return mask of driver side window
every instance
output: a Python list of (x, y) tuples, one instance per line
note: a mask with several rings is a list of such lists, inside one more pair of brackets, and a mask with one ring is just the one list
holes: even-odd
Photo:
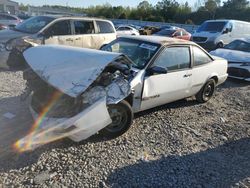
[(189, 47), (169, 47), (171, 48), (166, 48), (160, 55), (155, 62), (153, 66), (157, 66), (165, 68), (167, 68), (168, 71), (175, 71), (188, 68), (190, 67), (190, 51)]
[(48, 33), (48, 35), (55, 36), (69, 35), (73, 34), (71, 32), (71, 25), (69, 20), (62, 20), (64, 21), (59, 21), (54, 24), (48, 29), (46, 33)]

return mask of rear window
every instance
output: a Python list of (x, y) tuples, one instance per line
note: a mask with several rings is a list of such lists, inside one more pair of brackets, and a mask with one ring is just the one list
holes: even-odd
[(102, 21), (96, 21), (98, 29), (98, 32), (101, 33), (114, 33), (114, 29), (112, 25), (108, 22)]
[(194, 62), (194, 66), (197, 66), (205, 64), (212, 62), (212, 59), (203, 51), (199, 48), (195, 46), (193, 46)]

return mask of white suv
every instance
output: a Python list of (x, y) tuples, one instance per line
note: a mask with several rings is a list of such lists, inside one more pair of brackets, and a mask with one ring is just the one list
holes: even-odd
[(8, 65), (14, 65), (19, 62), (22, 55), (22, 51), (28, 47), (31, 43), (40, 45), (47, 44), (54, 44), (71, 46), (87, 48), (98, 49), (116, 39), (116, 32), (113, 23), (107, 20), (98, 19), (94, 18), (72, 17), (63, 17), (41, 16), (37, 16), (29, 19), (18, 25), (12, 29), (0, 31), (0, 67), (6, 67), (8, 60)]

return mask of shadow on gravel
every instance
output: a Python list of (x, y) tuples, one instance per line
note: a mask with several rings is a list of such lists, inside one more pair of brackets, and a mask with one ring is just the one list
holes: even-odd
[(162, 157), (161, 159), (155, 161), (145, 162), (141, 161), (137, 164), (121, 168), (114, 171), (107, 179), (107, 184), (113, 187), (229, 187), (250, 176), (250, 138), (245, 138), (235, 141), (229, 142), (216, 148), (182, 156), (173, 155), (173, 156)]
[(242, 80), (235, 79), (231, 78), (228, 78), (226, 82), (220, 85), (218, 88), (237, 88), (250, 86), (250, 82), (249, 82)]
[(180, 108), (185, 107), (193, 106), (198, 105), (202, 105), (195, 100), (191, 100), (183, 99), (178, 101), (177, 101), (163, 105), (150, 109), (140, 112), (135, 114), (135, 118), (138, 118), (145, 115), (159, 111), (164, 110), (168, 110)]

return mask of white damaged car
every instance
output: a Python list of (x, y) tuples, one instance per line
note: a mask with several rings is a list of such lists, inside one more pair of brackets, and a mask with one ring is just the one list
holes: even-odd
[(31, 93), (30, 98), (31, 102), (30, 108), (35, 120), (31, 133), (15, 144), (24, 151), (61, 138), (68, 137), (75, 141), (83, 140), (98, 132), (112, 138), (121, 135), (127, 131), (132, 123), (134, 113), (138, 112), (194, 95), (199, 102), (206, 102), (213, 96), (216, 86), (224, 82), (227, 78), (227, 61), (223, 59), (215, 59), (199, 46), (192, 42), (157, 36), (129, 36), (119, 38), (102, 48), (102, 51), (59, 46), (41, 46), (30, 48), (23, 53), (29, 68), (24, 73), (28, 89)]
[(224, 58), (228, 60), (228, 71), (229, 77), (243, 80), (250, 81), (250, 39), (238, 39), (230, 43), (223, 48), (218, 49), (214, 51), (211, 51), (210, 54), (216, 56)]

